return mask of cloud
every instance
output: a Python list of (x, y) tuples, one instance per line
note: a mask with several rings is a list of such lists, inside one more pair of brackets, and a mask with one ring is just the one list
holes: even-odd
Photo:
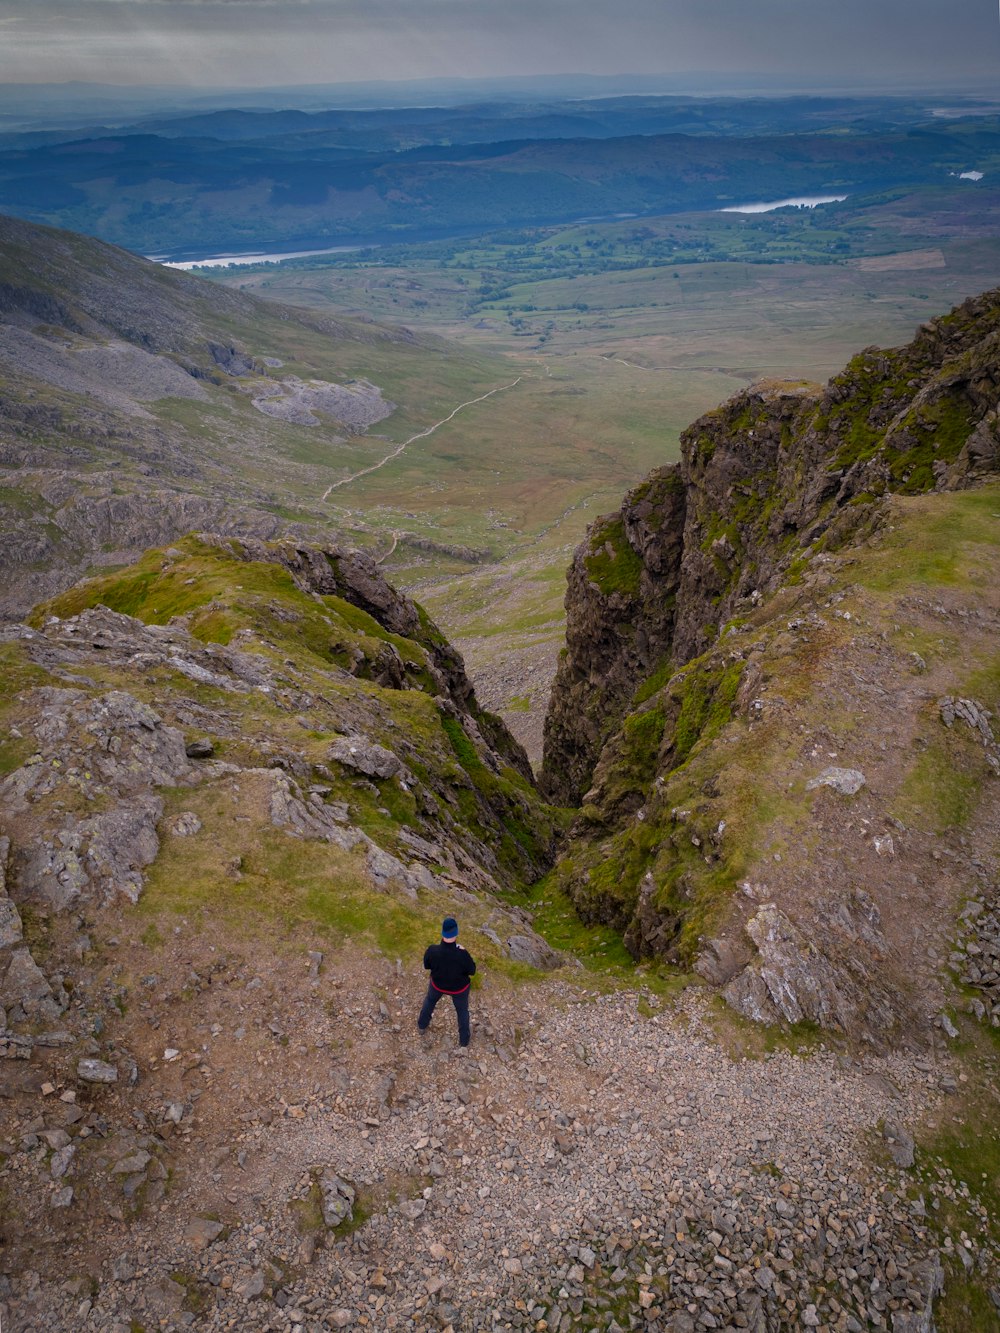
[(781, 0), (193, 0), (0, 0), (4, 39), (0, 46), (0, 80), (249, 85), (558, 73), (678, 73), (712, 70), (774, 75), (807, 87), (814, 78), (866, 83), (875, 90), (894, 80), (941, 82), (995, 71), (1000, 50), (996, 9), (975, 0)]

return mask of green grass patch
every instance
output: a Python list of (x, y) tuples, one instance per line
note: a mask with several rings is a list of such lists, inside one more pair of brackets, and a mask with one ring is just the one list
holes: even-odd
[(855, 580), (872, 591), (886, 593), (915, 585), (954, 587), (971, 590), (991, 577), (989, 572), (1000, 534), (1000, 484), (992, 482), (973, 489), (895, 500), (900, 519), (891, 532), (886, 532), (877, 548), (867, 553), (857, 572)]
[(588, 539), (590, 551), (584, 560), (588, 575), (605, 595), (620, 594), (630, 598), (638, 595), (643, 567), (641, 559), (632, 548), (625, 535), (623, 519), (616, 516), (609, 519), (599, 520), (591, 530)]
[(672, 766), (677, 769), (686, 762), (697, 744), (713, 740), (732, 718), (732, 709), (745, 665), (742, 661), (721, 667), (707, 663), (696, 663), (689, 667), (680, 686), (680, 708), (673, 731), (672, 746)]
[(905, 824), (917, 825), (941, 835), (950, 829), (964, 827), (974, 813), (981, 784), (986, 774), (985, 764), (979, 755), (970, 756), (970, 742), (959, 735), (947, 733), (933, 737), (922, 751), (904, 780), (894, 805), (894, 814)]

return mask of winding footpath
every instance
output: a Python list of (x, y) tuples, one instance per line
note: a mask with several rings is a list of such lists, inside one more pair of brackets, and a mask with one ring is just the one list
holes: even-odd
[(524, 377), (519, 376), (509, 384), (499, 386), (478, 397), (459, 404), (444, 418), (405, 440), (378, 462), (363, 469), (328, 486), (322, 497), (321, 503), (325, 503), (332, 492), (380, 469), (401, 455), (412, 444), (431, 435), (438, 429), (449, 422), (460, 412), (466, 408), (486, 400), (497, 394), (516, 387)]

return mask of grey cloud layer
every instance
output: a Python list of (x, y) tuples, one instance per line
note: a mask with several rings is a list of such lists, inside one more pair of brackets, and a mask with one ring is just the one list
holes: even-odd
[(692, 69), (832, 77), (849, 81), (983, 75), (1000, 71), (1000, 23), (992, 0), (682, 0), (356, 0), (37, 0), (0, 0), (0, 81), (84, 79), (92, 81), (257, 84), (369, 79), (577, 72), (681, 72)]

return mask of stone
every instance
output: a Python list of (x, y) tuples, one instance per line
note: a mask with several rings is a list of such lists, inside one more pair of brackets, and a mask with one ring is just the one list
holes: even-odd
[(54, 1002), (51, 987), (36, 963), (27, 947), (22, 946), (14, 950), (7, 961), (6, 968), (0, 960), (0, 1007), (9, 1008), (19, 1004), (29, 1016), (46, 1015), (51, 1010), (58, 1015), (58, 1009)]
[(331, 1325), (335, 1328), (348, 1328), (354, 1321), (354, 1314), (349, 1310), (341, 1308), (331, 1312), (327, 1317)]
[(946, 1035), (953, 1040), (958, 1038), (959, 1034), (958, 1030), (950, 1017), (946, 1012), (941, 1012), (936, 1019), (937, 1024)]
[(945, 726), (950, 728), (956, 720), (963, 720), (987, 744), (993, 743), (994, 738), (990, 723), (991, 713), (977, 701), (963, 698), (944, 697), (939, 702), (940, 717)]
[(185, 811), (176, 816), (171, 823), (170, 828), (173, 835), (185, 837), (195, 835), (202, 829), (202, 822), (196, 814), (190, 811)]
[(21, 918), (16, 906), (5, 892), (0, 892), (0, 948), (9, 948), (22, 942), (23, 930)]
[(887, 1145), (890, 1155), (897, 1166), (903, 1169), (907, 1169), (913, 1166), (915, 1149), (913, 1136), (903, 1126), (888, 1120), (883, 1127), (883, 1137)]
[(836, 767), (828, 767), (820, 774), (806, 783), (806, 790), (813, 790), (823, 786), (829, 787), (841, 795), (850, 796), (857, 794), (866, 783), (865, 775), (860, 770)]
[(77, 1076), (84, 1082), (96, 1084), (112, 1084), (118, 1081), (118, 1071), (117, 1067), (101, 1060), (87, 1057), (80, 1060), (77, 1065)]
[(724, 985), (746, 965), (750, 958), (750, 952), (744, 940), (725, 938), (712, 938), (702, 942), (700, 951), (694, 963), (694, 970), (712, 985)]
[(184, 1238), (195, 1251), (203, 1250), (220, 1236), (224, 1229), (223, 1224), (213, 1219), (198, 1217), (194, 1217), (187, 1225), (184, 1232)]
[(516, 934), (510, 937), (507, 942), (507, 952), (512, 959), (542, 970), (552, 970), (562, 965), (562, 957), (537, 935)]
[(30, 1037), (17, 1035), (9, 1033), (0, 1033), (0, 1059), (29, 1059), (33, 1048), (33, 1042)]
[(234, 1287), (234, 1293), (246, 1301), (259, 1297), (263, 1293), (266, 1283), (265, 1275), (262, 1269), (256, 1269), (250, 1276), (237, 1283)]
[(763, 903), (745, 925), (746, 934), (757, 950), (757, 957), (725, 986), (723, 994), (728, 1003), (753, 1021), (768, 1023), (782, 1019), (793, 1023), (805, 1020), (853, 1034), (890, 1029), (896, 1012), (887, 981), (873, 961), (888, 951), (876, 905), (862, 890), (856, 890), (849, 899), (815, 903), (811, 909), (816, 925), (809, 937), (774, 903)]
[(135, 1266), (130, 1257), (121, 1252), (112, 1262), (111, 1273), (113, 1280), (117, 1282), (129, 1282), (135, 1277)]
[(50, 1201), (53, 1208), (63, 1209), (71, 1206), (74, 1198), (74, 1189), (70, 1186), (64, 1186), (54, 1192)]
[(408, 1220), (414, 1221), (421, 1217), (425, 1211), (427, 1206), (426, 1200), (422, 1198), (404, 1200), (399, 1203), (398, 1208), (401, 1215)]
[(156, 1318), (168, 1321), (181, 1312), (187, 1293), (184, 1286), (169, 1277), (165, 1277), (144, 1292), (146, 1304)]
[(346, 767), (370, 777), (387, 779), (402, 775), (407, 780), (411, 780), (403, 764), (392, 751), (359, 735), (355, 735), (337, 739), (329, 748), (328, 757)]
[(50, 1170), (53, 1179), (60, 1179), (70, 1171), (76, 1152), (76, 1147), (72, 1144), (68, 1144), (53, 1153), (50, 1164)]
[(353, 1217), (353, 1206), (355, 1199), (355, 1189), (333, 1172), (325, 1170), (319, 1180), (324, 1221), (328, 1227), (334, 1228)]
[(151, 1154), (142, 1149), (118, 1161), (112, 1169), (112, 1174), (119, 1175), (129, 1175), (144, 1171), (152, 1159)]
[(213, 757), (215, 750), (213, 742), (207, 738), (199, 738), (188, 743), (185, 747), (185, 752), (187, 758), (194, 759), (205, 759)]

